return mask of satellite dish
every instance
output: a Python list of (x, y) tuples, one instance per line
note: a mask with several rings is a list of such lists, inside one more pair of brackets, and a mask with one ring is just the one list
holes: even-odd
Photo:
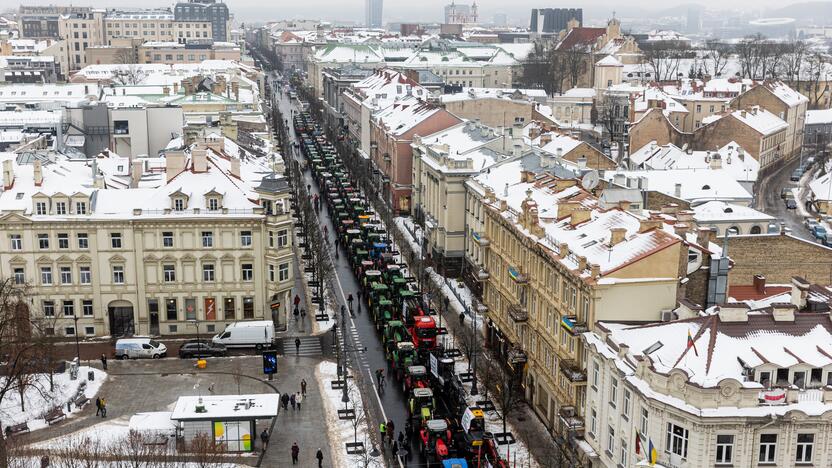
[(582, 177), (581, 182), (582, 187), (586, 190), (591, 190), (598, 186), (599, 182), (599, 175), (597, 171), (593, 170), (588, 172)]

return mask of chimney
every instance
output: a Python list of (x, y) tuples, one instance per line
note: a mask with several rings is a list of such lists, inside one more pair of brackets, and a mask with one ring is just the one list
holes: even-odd
[(34, 160), (34, 182), (35, 186), (41, 186), (43, 182), (43, 177), (42, 164), (40, 160)]
[(240, 159), (238, 158), (231, 158), (231, 163), (230, 172), (232, 176), (237, 178), (240, 179)]
[(171, 88), (168, 86), (164, 86), (163, 89), (163, 95), (168, 96), (170, 95)]
[(797, 307), (790, 303), (774, 303), (771, 305), (772, 311), (772, 317), (775, 322), (795, 322), (795, 311)]
[(207, 163), (207, 150), (200, 145), (199, 145), (193, 149), (191, 153), (193, 172), (198, 173), (203, 173), (208, 171)]
[(765, 276), (757, 274), (759, 275), (754, 275), (753, 280), (753, 286), (755, 291), (761, 294), (765, 293), (766, 280)]
[(677, 222), (674, 226), (674, 230), (677, 235), (683, 238), (684, 238), (689, 229), (689, 225), (685, 223)]
[(707, 248), (709, 243), (716, 237), (714, 228), (708, 227), (699, 227), (697, 231), (697, 238), (696, 243), (702, 246)]
[(513, 144), (512, 152), (512, 156), (520, 156), (522, 152), (522, 145), (518, 143)]
[(236, 80), (231, 83), (231, 89), (234, 96), (235, 100), (239, 101), (239, 84)]
[(748, 113), (744, 110), (741, 111), (741, 116), (742, 118), (746, 118), (747, 114)]
[(4, 190), (8, 190), (12, 187), (14, 183), (14, 179), (13, 164), (11, 160), (3, 160), (3, 186)]
[[(540, 136), (541, 136), (540, 129), (537, 125), (533, 126), (529, 129), (529, 138), (533, 140)], [(541, 139), (540, 147), (541, 146), (545, 145), (544, 144)]]
[(725, 303), (727, 304), (720, 305), (718, 313), (720, 321), (725, 322), (748, 322), (748, 313), (749, 305), (742, 303)]
[(144, 162), (139, 159), (135, 159), (131, 161), (130, 174), (130, 188), (138, 188), (139, 184), (142, 174), (144, 170)]
[(587, 209), (583, 208), (576, 208), (570, 215), (570, 222), (571, 226), (575, 226), (591, 219), (591, 211)]
[(806, 306), (807, 302), (808, 292), (810, 285), (806, 280), (801, 277), (796, 276), (791, 279), (792, 286), (791, 293), (791, 303), (800, 310), (803, 310)]
[(627, 200), (620, 200), (618, 204), (619, 209), (623, 211), (629, 211), (629, 210), (631, 206), (631, 202)]
[(567, 243), (560, 243), (558, 244), (559, 254), (559, 258), (563, 259), (564, 258), (565, 258), (569, 255), (570, 251), (569, 247)]
[(712, 155), (710, 162), (710, 168), (713, 170), (717, 170), (722, 168), (722, 161), (721, 156), (717, 153), (716, 153)]
[(166, 181), (169, 181), (185, 169), (185, 156), (183, 151), (172, 151), (167, 153), (166, 154)]
[(682, 188), (682, 184), (680, 183), (676, 183), (674, 186), (674, 194), (675, 198), (682, 198), (681, 194)]
[(174, 82), (173, 85), (173, 92), (174, 94), (178, 94), (179, 93), (179, 89), (180, 85), (179, 82)]
[(610, 241), (610, 246), (614, 246), (625, 240), (626, 228), (622, 227), (614, 227), (609, 229), (611, 234)]
[(583, 270), (587, 269), (588, 264), (587, 259), (585, 256), (578, 256), (577, 261), (577, 271), (580, 272), (585, 271)]
[(653, 229), (659, 228), (662, 224), (662, 220), (658, 219), (641, 219), (640, 222), (640, 226), (639, 233), (643, 233)]
[(552, 139), (551, 133), (546, 133), (540, 136), (540, 141), (539, 146), (543, 147), (550, 143)]
[(676, 212), (676, 218), (679, 222), (690, 223), (694, 221), (695, 212), (690, 210), (684, 210)]
[(596, 278), (600, 277), (600, 265), (599, 265), (595, 263), (591, 263), (590, 266), (591, 278)]
[(678, 208), (679, 208), (678, 204), (672, 203), (671, 204), (663, 205), (661, 208), (661, 213), (663, 214), (674, 215), (678, 212)]

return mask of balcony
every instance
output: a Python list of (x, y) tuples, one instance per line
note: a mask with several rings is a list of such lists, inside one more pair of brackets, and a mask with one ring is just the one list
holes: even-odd
[(562, 406), (559, 412), (560, 428), (559, 432), (565, 436), (572, 436), (582, 438), (584, 434), (585, 427), (583, 418), (578, 415), (574, 406)]
[(370, 147), (373, 151), (374, 150), (378, 148), (378, 143), (375, 141), (371, 141), (370, 143)]
[(508, 314), (513, 321), (519, 323), (523, 323), (528, 321), (528, 312), (526, 308), (518, 304), (513, 304), (508, 307)]
[(528, 283), (529, 279), (528, 275), (524, 273), (520, 270), (514, 267), (510, 266), (508, 268), (509, 277), (517, 283), (522, 284)]
[(569, 380), (573, 383), (587, 382), (587, 377), (586, 373), (574, 359), (562, 359), (559, 368), (561, 373)]
[(477, 275), (477, 279), (480, 281), (487, 281), (490, 277), (490, 273), (489, 275), (488, 271), (483, 268), (478, 271)]
[(486, 235), (478, 233), (474, 231), (472, 231), (472, 237), (475, 242), (482, 247), (486, 247), (490, 245), (490, 241)]
[(561, 320), (561, 327), (568, 331), (571, 335), (576, 336), (589, 330), (585, 322), (579, 321), (576, 316), (563, 316)]
[(391, 154), (386, 152), (382, 155), (384, 160), (389, 162), (390, 161), (391, 161)]

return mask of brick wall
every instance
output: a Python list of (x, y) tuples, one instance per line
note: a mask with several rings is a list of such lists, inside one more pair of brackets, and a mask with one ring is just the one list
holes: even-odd
[[(768, 284), (789, 284), (793, 276), (801, 276), (811, 283), (832, 284), (832, 249), (820, 245), (809, 241), (804, 241), (789, 235), (775, 234), (771, 235), (762, 235), (729, 237), (728, 246), (728, 255), (735, 263), (729, 274), (729, 285), (750, 285), (755, 274), (763, 274)], [(720, 238), (716, 242), (723, 243), (724, 239)]]
[(670, 204), (676, 204), (679, 206), (679, 210), (690, 210), (690, 202), (685, 200), (673, 197), (657, 191), (648, 190), (646, 193), (646, 198), (645, 209), (652, 210), (661, 210), (662, 207)]

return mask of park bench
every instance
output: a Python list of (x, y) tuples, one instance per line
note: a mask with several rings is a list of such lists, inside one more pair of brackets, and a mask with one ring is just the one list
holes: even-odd
[(50, 425), (66, 417), (66, 416), (61, 407), (55, 407), (46, 414), (45, 418), (46, 422)]
[(82, 408), (90, 401), (88, 397), (87, 398), (85, 394), (80, 394), (75, 398), (74, 402), (77, 409), (81, 409)]
[(29, 428), (27, 422), (24, 422), (19, 424), (7, 426), (5, 429), (6, 436), (10, 436), (24, 432), (29, 432)]

